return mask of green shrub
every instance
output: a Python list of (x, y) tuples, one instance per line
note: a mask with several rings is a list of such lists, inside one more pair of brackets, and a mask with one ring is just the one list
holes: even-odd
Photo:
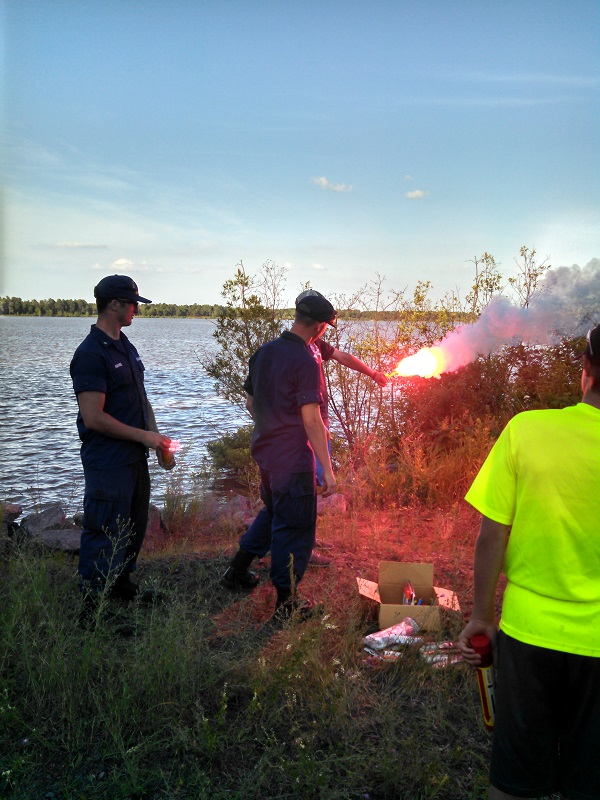
[(241, 473), (247, 469), (252, 460), (250, 449), (253, 427), (252, 425), (245, 425), (234, 432), (226, 434), (216, 439), (209, 441), (206, 446), (211, 462), (212, 468), (217, 471), (223, 470), (235, 473)]

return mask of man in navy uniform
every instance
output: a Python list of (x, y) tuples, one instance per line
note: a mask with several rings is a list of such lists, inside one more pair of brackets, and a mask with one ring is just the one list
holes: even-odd
[[(320, 410), (325, 425), (329, 432), (329, 416), (327, 383), (323, 366), (325, 362), (332, 360), (342, 365), (367, 376), (382, 388), (387, 385), (388, 379), (384, 373), (371, 368), (361, 360), (350, 353), (338, 349), (324, 340), (319, 338), (310, 344), (311, 351), (320, 368), (322, 401)], [(306, 289), (296, 299), (296, 309), (306, 297), (321, 294), (313, 289)], [(317, 460), (317, 481), (321, 486), (323, 472), (321, 464)]]
[[(319, 338), (310, 344), (310, 349), (320, 368), (322, 401), (320, 407), (321, 415), (328, 433), (328, 449), (331, 454), (331, 439), (329, 435), (329, 402), (326, 376), (323, 363), (334, 360), (341, 365), (367, 376), (382, 388), (387, 385), (388, 380), (384, 373), (371, 368), (361, 360), (350, 353), (338, 349), (322, 338)], [(311, 565), (326, 566), (331, 565), (331, 560), (313, 550), (310, 560)], [(295, 301), (296, 307), (307, 297), (313, 295), (321, 295), (315, 289), (307, 289), (298, 295)], [(323, 468), (319, 460), (316, 462), (316, 474), (318, 486), (322, 486)], [(317, 539), (316, 547), (325, 547), (325, 543)]]
[(321, 294), (306, 296), (297, 306), (293, 326), (278, 338), (262, 346), (250, 359), (248, 376), (244, 385), (247, 397), (246, 405), (255, 422), (250, 452), (261, 470), (261, 498), (265, 505), (252, 524), (240, 539), (240, 547), (222, 579), (222, 584), (231, 589), (252, 589), (258, 582), (258, 576), (248, 570), (252, 560), (271, 551), (271, 579), (277, 591), (275, 618), (287, 619), (297, 610), (304, 618), (311, 610), (307, 603), (301, 604), (296, 597), (296, 588), (307, 567), (315, 540), (317, 505), (315, 456), (323, 466), (323, 497), (335, 493), (336, 485), (327, 445), (328, 437), (320, 409), (323, 399), (321, 384), (321, 369), (309, 346), (320, 338), (327, 326), (336, 324), (336, 310)]
[(143, 542), (147, 525), (150, 494), (148, 459), (149, 448), (155, 450), (160, 465), (168, 470), (176, 463), (169, 451), (171, 440), (158, 431), (153, 411), (144, 389), (144, 366), (136, 349), (121, 330), (131, 325), (140, 303), (152, 302), (139, 295), (137, 284), (128, 276), (113, 275), (102, 279), (94, 289), (97, 305), (98, 317), (85, 340), (78, 347), (71, 362), (70, 371), (79, 408), (77, 427), (81, 442), (81, 456), (85, 479), (84, 511), (79, 560), (80, 585), (92, 598), (107, 587), (111, 598), (127, 601), (135, 597), (139, 588), (130, 578)]

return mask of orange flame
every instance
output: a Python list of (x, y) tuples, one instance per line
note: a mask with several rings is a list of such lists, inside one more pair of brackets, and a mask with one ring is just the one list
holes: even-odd
[(446, 360), (444, 357), (443, 352), (440, 347), (422, 348), (416, 353), (401, 360), (391, 375), (407, 377), (410, 376), (418, 376), (426, 378), (434, 377), (439, 378), (446, 365)]

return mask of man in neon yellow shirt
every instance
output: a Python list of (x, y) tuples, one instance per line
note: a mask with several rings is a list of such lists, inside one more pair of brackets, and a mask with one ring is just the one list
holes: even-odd
[[(465, 499), (484, 515), (475, 550), (474, 582), (475, 586), (472, 617), (458, 640), (465, 661), (476, 666), (481, 660), (469, 643), (473, 634), (487, 634), (497, 649), (496, 715), (490, 772), (490, 800), (518, 797), (538, 798), (557, 792), (569, 800), (598, 800), (600, 796), (600, 760), (597, 753), (600, 736), (600, 325), (590, 331), (582, 360), (582, 402), (570, 408), (525, 412), (512, 418), (492, 449)], [(495, 590), (502, 568), (507, 578), (498, 635), (494, 609)]]

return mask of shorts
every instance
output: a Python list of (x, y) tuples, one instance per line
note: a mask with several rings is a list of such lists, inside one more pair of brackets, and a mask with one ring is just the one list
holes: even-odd
[(540, 797), (559, 792), (570, 800), (600, 800), (600, 760), (597, 755), (600, 738), (600, 658), (571, 654), (526, 644), (508, 636), (501, 631), (499, 635), (495, 693), (496, 699), (496, 713), (490, 770), (490, 783), (498, 789), (518, 797)]

